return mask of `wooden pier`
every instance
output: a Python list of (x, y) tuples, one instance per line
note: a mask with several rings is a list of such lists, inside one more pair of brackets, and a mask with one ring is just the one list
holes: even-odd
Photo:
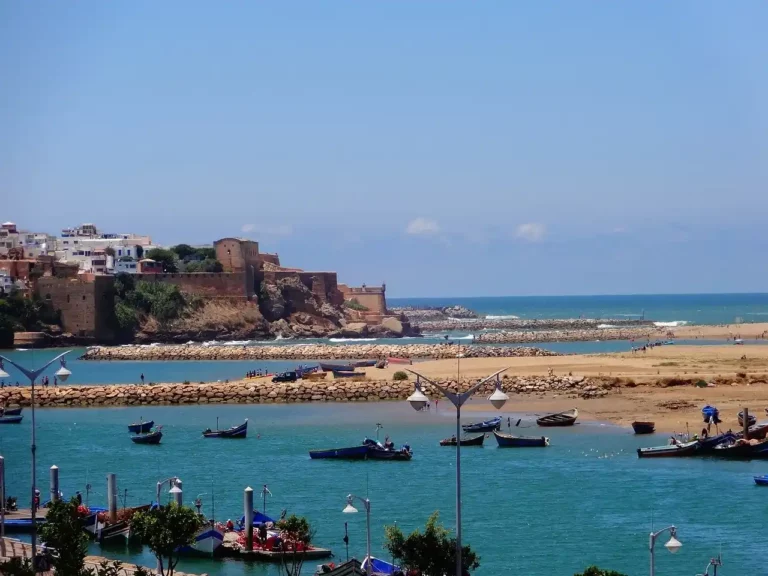
[[(11, 538), (5, 538), (0, 541), (0, 563), (4, 562), (13, 557), (26, 558), (31, 558), (31, 545)], [(99, 556), (88, 556), (84, 559), (86, 568), (96, 568), (104, 561), (111, 562), (111, 559)], [(136, 566), (131, 564), (122, 564), (121, 569), (124, 576), (133, 576)], [(44, 576), (55, 576), (55, 571), (51, 571), (38, 573)], [(174, 570), (174, 574), (178, 576), (194, 576), (196, 575), (187, 574)], [(154, 573), (155, 568), (146, 568), (152, 573)], [(37, 551), (41, 551), (43, 547), (39, 546)], [(207, 576), (205, 573), (199, 576)]]

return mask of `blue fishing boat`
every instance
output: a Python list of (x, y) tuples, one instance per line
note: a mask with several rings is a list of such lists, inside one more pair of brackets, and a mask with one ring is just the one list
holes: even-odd
[(0, 424), (17, 424), (22, 422), (23, 416), (19, 415), (17, 416), (6, 416), (0, 417)]
[[(253, 516), (252, 525), (257, 528), (263, 524), (268, 524), (270, 523), (275, 524), (276, 520), (262, 513), (257, 510), (253, 510)], [(243, 530), (245, 527), (245, 517), (242, 515), (238, 523), (238, 530)]]
[(203, 432), (203, 437), (208, 438), (246, 438), (248, 419), (245, 419), (244, 423), (224, 430), (218, 429), (218, 417), (217, 419), (217, 429), (215, 430), (208, 429)]
[(361, 569), (363, 573), (367, 573), (367, 568), (370, 563), (371, 573), (375, 575), (393, 575), (402, 569), (398, 566), (374, 557), (366, 557), (361, 565)]
[(355, 361), (351, 364), (355, 367), (375, 367), (378, 361), (376, 360), (361, 360), (359, 361)]
[(495, 417), (495, 418), (481, 422), (477, 423), (473, 423), (464, 425), (462, 427), (465, 432), (488, 432), (500, 429), (502, 418), (500, 417)]
[(715, 436), (707, 438), (700, 438), (698, 441), (699, 444), (697, 452), (699, 454), (703, 454), (710, 453), (716, 447), (722, 444), (734, 442), (738, 437), (737, 435), (731, 432), (726, 432)]
[(711, 451), (711, 454), (719, 457), (737, 460), (768, 459), (768, 440), (764, 440), (754, 444), (752, 444), (742, 439), (738, 439), (734, 444), (720, 444)]
[(162, 430), (162, 426), (159, 426), (146, 434), (142, 434), (131, 436), (131, 441), (137, 444), (159, 444), (161, 440), (163, 435)]
[(339, 371), (344, 372), (354, 371), (356, 367), (350, 364), (338, 364), (322, 363), (318, 363), (321, 369), (326, 372), (335, 372)]
[(338, 371), (334, 370), (333, 372), (334, 378), (339, 379), (343, 378), (347, 378), (364, 377), (365, 373), (364, 372), (344, 371)]
[(754, 481), (756, 485), (764, 486), (768, 486), (768, 475), (765, 475), (761, 476), (756, 476), (754, 477)]
[(387, 460), (408, 461), (412, 459), (413, 453), (409, 445), (405, 443), (400, 449), (396, 449), (393, 443), (387, 440), (384, 445), (374, 439), (365, 438), (362, 444), (368, 448), (368, 459)]
[(151, 420), (146, 422), (142, 421), (128, 425), (128, 432), (135, 434), (139, 434), (148, 433), (152, 429), (155, 421)]
[(499, 447), (544, 447), (549, 446), (549, 439), (543, 436), (539, 437), (516, 436), (499, 432), (494, 430), (493, 432)]
[(360, 445), (351, 447), (325, 450), (314, 450), (309, 452), (310, 458), (313, 459), (333, 459), (356, 460), (363, 460), (368, 458), (369, 451), (369, 447), (365, 445)]
[(16, 416), (21, 415), (23, 408), (19, 406), (9, 407), (4, 409), (0, 409), (0, 416)]

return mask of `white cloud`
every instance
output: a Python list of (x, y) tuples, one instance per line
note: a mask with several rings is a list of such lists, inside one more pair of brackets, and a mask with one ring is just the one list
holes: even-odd
[(439, 232), (440, 228), (438, 223), (436, 221), (423, 217), (418, 217), (409, 222), (406, 229), (406, 233), (412, 235), (433, 235)]
[(293, 227), (289, 224), (285, 224), (269, 226), (262, 226), (254, 224), (244, 224), (241, 229), (242, 232), (255, 236), (289, 236), (293, 234)]
[(538, 242), (542, 240), (546, 234), (546, 225), (539, 223), (526, 223), (517, 226), (515, 236), (518, 238), (531, 242)]

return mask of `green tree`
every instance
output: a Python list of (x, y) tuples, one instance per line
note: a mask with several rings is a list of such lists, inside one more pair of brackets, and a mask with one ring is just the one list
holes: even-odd
[(32, 567), (30, 558), (25, 558), (13, 557), (4, 562), (0, 563), (0, 573), (4, 576), (36, 576), (35, 570)]
[(171, 503), (167, 505), (154, 508), (148, 511), (135, 513), (131, 522), (132, 531), (155, 555), (158, 561), (162, 576), (172, 576), (179, 559), (179, 549), (192, 543), (197, 532), (202, 525), (202, 521), (198, 514), (192, 509)]
[(115, 249), (111, 246), (107, 246), (104, 251), (107, 256), (109, 256), (114, 257), (116, 254)]
[(136, 245), (135, 248), (136, 259), (139, 260), (143, 258), (144, 250), (144, 249), (141, 245)]
[(617, 572), (617, 571), (601, 569), (596, 566), (590, 566), (582, 573), (576, 574), (573, 576), (626, 576), (625, 574)]
[(223, 266), (219, 261), (211, 259), (204, 259), (206, 260), (193, 261), (186, 264), (185, 271), (191, 273), (199, 272), (214, 273), (218, 273), (223, 271)]
[(216, 253), (214, 248), (208, 247), (204, 247), (202, 248), (197, 248), (196, 251), (198, 257), (204, 260), (216, 260)]
[[(400, 562), (402, 566), (410, 570), (416, 570), (423, 576), (456, 576), (455, 556), (456, 546), (456, 539), (449, 537), (449, 533), (439, 522), (439, 514), (436, 510), (427, 521), (423, 534), (417, 530), (405, 537), (398, 526), (385, 526), (385, 547), (393, 558)], [(463, 576), (478, 568), (480, 564), (479, 558), (469, 545), (463, 545), (462, 550), (462, 568)]]
[(195, 248), (187, 244), (179, 244), (174, 246), (169, 249), (175, 252), (178, 257), (182, 261), (192, 256), (196, 255), (197, 252)]
[(288, 576), (299, 576), (304, 562), (304, 555), (302, 550), (309, 546), (315, 534), (306, 518), (298, 516), (292, 515), (278, 522), (277, 526), (280, 531), (283, 542), (281, 557), (281, 563), (287, 575)]
[(167, 273), (174, 273), (178, 272), (178, 259), (175, 252), (171, 250), (160, 248), (153, 248), (146, 253), (146, 258), (154, 260), (162, 264), (163, 270)]
[(84, 576), (89, 573), (84, 570), (84, 560), (87, 553), (87, 537), (83, 531), (77, 513), (78, 505), (76, 500), (72, 499), (69, 503), (61, 500), (52, 503), (47, 512), (46, 521), (40, 528), (41, 539), (45, 542), (47, 546), (56, 550), (51, 560), (59, 576)]

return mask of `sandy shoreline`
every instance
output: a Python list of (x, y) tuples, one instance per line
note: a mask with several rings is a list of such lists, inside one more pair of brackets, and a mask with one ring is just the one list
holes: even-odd
[(683, 326), (668, 329), (676, 338), (683, 339), (720, 339), (724, 340), (737, 338), (748, 339), (768, 338), (768, 322), (762, 323), (737, 324), (715, 325), (705, 325)]

